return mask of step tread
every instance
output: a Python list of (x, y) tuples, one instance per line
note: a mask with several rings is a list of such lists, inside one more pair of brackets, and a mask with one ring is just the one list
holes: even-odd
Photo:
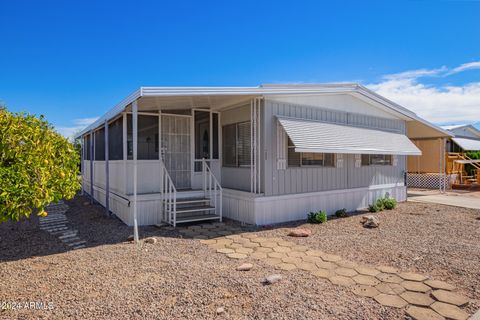
[(193, 203), (206, 202), (211, 200), (207, 198), (186, 198), (184, 199), (177, 199), (176, 203), (179, 204), (186, 204)]
[(177, 220), (176, 218), (177, 223), (187, 222), (191, 222), (209, 220), (214, 220), (219, 219), (221, 218), (217, 215), (213, 214), (205, 214), (201, 215), (193, 215), (177, 216)]
[(205, 205), (201, 206), (194, 206), (182, 208), (177, 208), (176, 212), (179, 213), (187, 212), (204, 211), (214, 210), (215, 208), (215, 207), (208, 205)]

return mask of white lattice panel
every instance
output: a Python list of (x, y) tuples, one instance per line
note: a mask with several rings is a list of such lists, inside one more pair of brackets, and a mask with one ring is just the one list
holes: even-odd
[(441, 185), (444, 189), (449, 189), (450, 187), (449, 181), (451, 180), (451, 176), (442, 174), (417, 174), (409, 173), (407, 176), (407, 186), (416, 188), (435, 189), (439, 189)]

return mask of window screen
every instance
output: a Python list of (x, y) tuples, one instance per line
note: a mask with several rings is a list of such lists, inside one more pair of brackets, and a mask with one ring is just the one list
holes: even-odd
[(102, 128), (94, 132), (95, 144), (94, 146), (95, 150), (94, 154), (95, 156), (95, 160), (98, 161), (104, 161), (105, 159), (105, 130), (106, 129)]
[(288, 167), (320, 166), (333, 167), (334, 165), (334, 154), (328, 153), (305, 153), (295, 152), (295, 147), (293, 143), (289, 137), (288, 142)]
[(213, 151), (212, 158), (215, 159), (219, 159), (219, 144), (218, 125), (219, 127), (218, 114), (216, 113), (212, 113), (212, 120), (213, 140)]
[(392, 165), (392, 156), (390, 155), (370, 154), (372, 155), (362, 155), (362, 164), (363, 166), (376, 165)]
[(109, 124), (109, 135), (108, 139), (109, 145), (109, 160), (123, 160), (123, 119), (122, 117)]
[(231, 125), (227, 125), (223, 127), (222, 142), (223, 140), (223, 166), (237, 166), (236, 138), (236, 123)]
[(245, 122), (237, 124), (237, 144), (238, 162), (238, 166), (251, 166), (251, 129), (250, 122)]

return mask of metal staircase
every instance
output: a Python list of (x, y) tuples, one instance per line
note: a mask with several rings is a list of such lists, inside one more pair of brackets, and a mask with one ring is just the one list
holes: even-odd
[(222, 188), (220, 184), (213, 174), (205, 160), (202, 160), (203, 189), (190, 191), (177, 191), (172, 180), (165, 167), (162, 162), (162, 172), (161, 176), (162, 182), (162, 222), (175, 226), (180, 223), (184, 223), (217, 220), (222, 221)]

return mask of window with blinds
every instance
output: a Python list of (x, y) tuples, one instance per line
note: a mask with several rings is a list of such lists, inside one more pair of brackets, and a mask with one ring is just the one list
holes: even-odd
[(222, 138), (223, 144), (223, 166), (236, 167), (247, 167), (251, 165), (251, 126), (250, 122), (242, 122), (223, 126)]
[(370, 154), (364, 154), (363, 153), (361, 163), (362, 161), (362, 166), (379, 165), (392, 165), (392, 156), (390, 155)]
[(300, 167), (317, 166), (334, 167), (334, 154), (324, 153), (303, 153), (295, 152), (295, 147), (293, 143), (289, 137), (288, 142), (288, 167)]

